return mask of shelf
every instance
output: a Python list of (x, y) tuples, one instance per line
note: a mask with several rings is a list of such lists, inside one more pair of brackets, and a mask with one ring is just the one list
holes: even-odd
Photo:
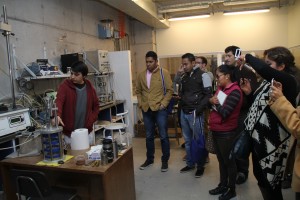
[(47, 75), (43, 76), (29, 77), (23, 77), (26, 79), (46, 79), (61, 78), (65, 78), (71, 76), (68, 74), (59, 74), (57, 75)]

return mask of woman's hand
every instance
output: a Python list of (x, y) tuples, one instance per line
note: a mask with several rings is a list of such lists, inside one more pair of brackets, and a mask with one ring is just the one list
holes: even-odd
[(273, 92), (270, 92), (270, 97), (272, 101), (276, 101), (279, 97), (283, 96), (282, 89), (282, 85), (281, 83), (274, 80), (273, 81), (273, 86), (271, 86), (271, 91)]
[(212, 105), (215, 105), (219, 104), (219, 101), (217, 97), (218, 96), (214, 96), (210, 98), (209, 101)]

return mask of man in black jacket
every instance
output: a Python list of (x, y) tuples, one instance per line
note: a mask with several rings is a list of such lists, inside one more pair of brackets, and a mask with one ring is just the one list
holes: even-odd
[(186, 166), (179, 171), (183, 173), (193, 170), (197, 164), (197, 170), (194, 177), (198, 178), (202, 176), (204, 172), (204, 168), (205, 160), (207, 156), (207, 152), (204, 147), (204, 151), (199, 161), (195, 163), (192, 159), (191, 154), (191, 142), (194, 134), (195, 138), (199, 138), (204, 134), (203, 127), (203, 110), (207, 107), (208, 101), (211, 96), (212, 83), (210, 78), (208, 74), (201, 70), (195, 63), (195, 57), (192, 53), (187, 53), (182, 56), (182, 65), (184, 69), (184, 74), (181, 81), (182, 86), (180, 94), (182, 110), (181, 115), (181, 126), (183, 134), (185, 140), (186, 160)]

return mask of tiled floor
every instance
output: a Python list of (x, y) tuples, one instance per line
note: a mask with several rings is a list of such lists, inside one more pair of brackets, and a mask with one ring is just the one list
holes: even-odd
[[(210, 161), (207, 165), (204, 174), (201, 178), (195, 178), (194, 175), (195, 171), (182, 174), (179, 172), (181, 168), (185, 166), (185, 162), (181, 159), (185, 155), (185, 151), (177, 143), (175, 139), (170, 139), (171, 153), (168, 172), (160, 172), (161, 163), (160, 160), (161, 155), (160, 140), (158, 139), (155, 140), (156, 149), (154, 165), (144, 170), (139, 170), (139, 166), (145, 161), (146, 157), (145, 142), (145, 138), (133, 138), (134, 166), (135, 176), (136, 198), (138, 200), (151, 200), (155, 199), (162, 200), (213, 200), (218, 199), (218, 196), (213, 196), (208, 193), (209, 190), (217, 186), (219, 178), (218, 163), (215, 155), (210, 154)], [(236, 189), (237, 193), (237, 200), (263, 200), (255, 178), (253, 175), (251, 165), (248, 181), (241, 185), (237, 185)], [(284, 199), (293, 200), (294, 198), (294, 194), (290, 188), (283, 190)]]

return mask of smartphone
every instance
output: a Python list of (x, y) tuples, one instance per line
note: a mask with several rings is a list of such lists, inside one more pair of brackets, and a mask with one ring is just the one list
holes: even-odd
[(272, 93), (272, 88), (271, 87), (272, 87), (274, 82), (274, 78), (272, 78), (270, 87), (270, 93)]
[(272, 78), (271, 83), (271, 87), (272, 87), (274, 82), (274, 78)]
[(237, 48), (239, 49), (236, 49), (235, 53), (234, 57), (235, 55), (235, 60), (238, 60), (240, 58), (241, 54), (241, 49)]

